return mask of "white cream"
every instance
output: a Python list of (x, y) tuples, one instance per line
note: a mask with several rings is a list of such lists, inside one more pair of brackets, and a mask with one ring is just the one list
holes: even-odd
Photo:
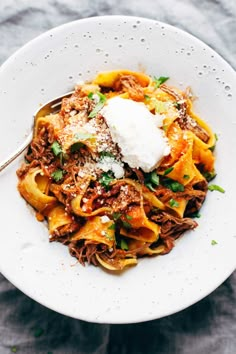
[(156, 126), (156, 118), (147, 108), (145, 104), (136, 102), (128, 99), (125, 99), (118, 97), (107, 100), (107, 103), (100, 112), (105, 119), (111, 133), (113, 141), (118, 144), (119, 147), (123, 156), (122, 160), (128, 164), (132, 168), (140, 168), (145, 172), (150, 172), (158, 166), (163, 157), (169, 154), (170, 148), (162, 130)]

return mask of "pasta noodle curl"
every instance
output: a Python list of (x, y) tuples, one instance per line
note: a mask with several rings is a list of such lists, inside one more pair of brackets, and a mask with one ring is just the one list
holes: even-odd
[[(167, 254), (174, 246), (174, 241), (185, 231), (193, 229), (198, 225), (192, 217), (201, 207), (206, 195), (209, 176), (214, 176), (214, 165), (215, 159), (213, 154), (216, 138), (208, 124), (194, 113), (192, 100), (187, 91), (183, 92), (176, 88), (165, 84), (166, 78), (153, 79), (146, 74), (127, 70), (110, 71), (97, 74), (93, 82), (77, 85), (73, 94), (63, 100), (60, 112), (38, 118), (34, 128), (34, 137), (25, 157), (26, 161), (17, 172), (19, 180), (18, 189), (23, 198), (37, 211), (38, 219), (44, 219), (49, 231), (49, 241), (58, 241), (68, 245), (71, 255), (76, 257), (81, 264), (89, 263), (101, 266), (111, 271), (119, 271), (128, 266), (136, 265), (139, 257)], [(138, 166), (130, 166), (125, 159), (121, 149), (114, 139), (114, 134), (104, 116), (102, 110), (114, 96), (134, 102), (149, 111), (168, 146), (169, 151), (150, 171), (146, 172)]]

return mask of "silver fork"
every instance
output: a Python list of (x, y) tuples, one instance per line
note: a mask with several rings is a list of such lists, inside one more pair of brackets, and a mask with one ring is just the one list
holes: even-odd
[(36, 121), (39, 117), (41, 117), (51, 114), (49, 113), (54, 113), (59, 112), (62, 101), (62, 99), (68, 97), (72, 95), (74, 91), (71, 91), (52, 100), (43, 105), (40, 109), (37, 110), (33, 117), (34, 117), (34, 123), (33, 125), (30, 133), (22, 144), (7, 158), (0, 163), (0, 172), (3, 170), (21, 154), (28, 146), (31, 142), (33, 137), (33, 128)]

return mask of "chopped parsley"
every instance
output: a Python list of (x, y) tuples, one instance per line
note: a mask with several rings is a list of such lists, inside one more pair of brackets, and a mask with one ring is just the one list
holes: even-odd
[(171, 167), (167, 168), (164, 172), (164, 176), (168, 175), (169, 173), (173, 171), (174, 167)]
[(153, 171), (152, 173), (151, 171), (150, 177), (150, 181), (156, 186), (160, 185), (159, 184), (159, 177), (155, 171)]
[(122, 216), (122, 214), (118, 212), (114, 212), (112, 215), (115, 222), (116, 221)]
[(175, 207), (179, 207), (179, 201), (178, 203), (175, 199), (171, 198), (169, 201), (169, 205), (173, 208)]
[(169, 78), (170, 77), (166, 77), (162, 76), (158, 78), (154, 76), (154, 78), (155, 88), (159, 88), (161, 84), (162, 84), (168, 80)]
[(93, 98), (94, 93), (92, 92), (91, 91), (88, 95), (89, 100), (90, 99), (94, 99)]
[(165, 133), (167, 131), (168, 127), (168, 125), (167, 124), (163, 124), (162, 128), (164, 131)]
[(159, 184), (159, 177), (155, 171), (151, 171), (153, 172), (146, 174), (145, 178), (145, 182), (144, 183), (148, 189), (149, 188), (151, 191), (155, 191), (154, 187), (158, 186)]
[(177, 102), (173, 102), (173, 106), (177, 108), (179, 110), (181, 108), (181, 104), (180, 103), (176, 101)]
[(119, 235), (117, 235), (116, 240), (116, 242), (117, 248), (127, 251), (128, 251), (129, 248), (128, 247), (127, 241)]
[(116, 228), (116, 227), (115, 223), (113, 223), (107, 228), (110, 230), (115, 230)]
[(217, 245), (219, 243), (215, 240), (212, 240), (211, 243), (211, 245)]
[(128, 229), (132, 228), (131, 224), (129, 222), (125, 221), (122, 220), (122, 223), (125, 228)]
[(110, 183), (114, 180), (114, 176), (112, 172), (110, 171), (106, 172), (104, 172), (103, 171), (102, 176), (99, 180), (99, 181), (101, 184), (106, 190), (107, 192), (110, 188)]
[(108, 157), (115, 158), (115, 156), (111, 153), (107, 151), (101, 151), (99, 154), (100, 158)]
[(212, 184), (208, 186), (208, 190), (213, 191), (217, 191), (223, 193), (225, 193), (225, 190), (221, 187), (217, 185), (213, 184)]
[[(94, 108), (90, 113), (88, 117), (90, 118), (94, 118), (97, 114), (102, 108), (104, 105), (106, 101), (106, 96), (99, 92), (95, 93), (95, 95), (97, 95), (99, 99), (99, 100), (96, 104)], [(88, 97), (91, 99), (94, 99), (94, 94), (91, 95), (90, 96), (90, 93)]]
[(127, 220), (132, 220), (133, 218), (133, 217), (127, 214), (125, 216)]
[(12, 354), (13, 353), (16, 353), (17, 351), (17, 349), (14, 345), (11, 349)]
[(208, 171), (206, 171), (202, 173), (204, 177), (205, 177), (208, 182), (210, 182), (212, 180), (216, 177), (216, 173), (214, 170), (210, 172)]
[(54, 141), (52, 145), (51, 144), (51, 149), (53, 153), (55, 156), (60, 158), (60, 163), (63, 164), (64, 160), (64, 159), (68, 159), (68, 155), (65, 153), (64, 153), (62, 148), (58, 141)]
[(123, 250), (128, 251), (129, 250), (128, 245), (126, 241), (126, 239), (125, 241), (122, 237), (120, 240), (120, 248)]
[(154, 192), (155, 190), (155, 188), (153, 187), (151, 182), (145, 182), (146, 187), (150, 190)]
[(184, 190), (184, 185), (183, 185), (180, 183), (176, 181), (174, 181), (170, 183), (169, 188), (174, 192), (183, 192)]
[(216, 133), (214, 134), (215, 138), (215, 144), (208, 149), (211, 150), (213, 152), (214, 151), (216, 146), (216, 142), (218, 141), (218, 137)]
[(144, 96), (145, 100), (149, 101), (151, 98), (149, 95), (145, 94)]
[(57, 142), (59, 141), (54, 141), (52, 145), (51, 144), (51, 148), (52, 150), (54, 155), (57, 156), (61, 154), (62, 152), (63, 154), (63, 151), (61, 145)]
[(201, 216), (202, 215), (198, 212), (194, 212), (196, 213), (192, 213), (191, 216), (193, 218), (200, 218)]
[(190, 176), (186, 174), (185, 175), (184, 173), (183, 178), (187, 180), (188, 178), (189, 180)]
[(215, 143), (213, 146), (209, 147), (209, 150), (213, 152), (214, 152), (216, 145)]
[(60, 169), (58, 169), (56, 170), (55, 171), (51, 173), (51, 177), (57, 182), (58, 182), (63, 178), (63, 174), (66, 172)]
[(80, 148), (84, 147), (85, 145), (81, 142), (77, 142), (70, 146), (71, 153), (73, 153), (80, 150)]
[(167, 179), (163, 180), (163, 185), (168, 188), (172, 190), (174, 192), (183, 192), (184, 190), (184, 185), (176, 181), (169, 178), (165, 178)]

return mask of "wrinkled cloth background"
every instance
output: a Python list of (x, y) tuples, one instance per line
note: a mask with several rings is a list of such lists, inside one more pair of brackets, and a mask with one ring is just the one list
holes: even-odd
[[(141, 353), (152, 354), (156, 353), (167, 354), (236, 354), (236, 272), (230, 278), (210, 295), (195, 305), (177, 314), (162, 319), (144, 323), (128, 325), (104, 325), (89, 323), (69, 318), (56, 313), (40, 305), (23, 294), (0, 275), (0, 354), (7, 354), (12, 352), (28, 354), (119, 354), (137, 354)], [(0, 65), (16, 50), (28, 41), (48, 29), (69, 21), (92, 16), (112, 14), (135, 15), (160, 20), (184, 29), (201, 39), (213, 48), (227, 60), (236, 69), (236, 0), (147, 0), (143, 1), (131, 0), (39, 0), (0, 0)]]

